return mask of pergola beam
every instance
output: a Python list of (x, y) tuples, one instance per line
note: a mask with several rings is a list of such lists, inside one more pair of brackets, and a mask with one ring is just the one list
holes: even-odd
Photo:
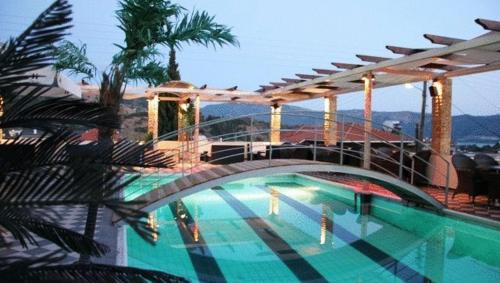
[(299, 74), (294, 74), (298, 77), (302, 79), (310, 80), (313, 79), (321, 78), (322, 76), (315, 75), (305, 74), (297, 73)]
[[(287, 86), (280, 89), (279, 90), (281, 92), (300, 87), (310, 87), (315, 84), (327, 81), (335, 82), (340, 79), (351, 77), (354, 79), (358, 79), (364, 74), (368, 72), (376, 72), (386, 68), (395, 68), (410, 64), (418, 65), (419, 62), (428, 60), (434, 58), (441, 58), (456, 53), (473, 49), (486, 49), (496, 44), (500, 44), (500, 33), (490, 33), (486, 35), (462, 42), (457, 43), (450, 46), (439, 48), (425, 49), (422, 51), (398, 58), (380, 62), (375, 64), (371, 64), (334, 74), (317, 78), (304, 82)], [(279, 91), (277, 90), (272, 90), (267, 93), (271, 94)], [(379, 87), (378, 83), (375, 87)]]
[(390, 60), (390, 58), (382, 57), (367, 55), (357, 54), (356, 57), (357, 57), (361, 60), (366, 62), (377, 63), (388, 60)]
[(380, 71), (391, 74), (401, 75), (408, 76), (412, 76), (421, 78), (425, 80), (429, 80), (436, 74), (430, 71), (425, 71), (409, 69), (401, 69), (389, 68), (385, 68), (380, 70)]
[(318, 74), (326, 75), (330, 75), (335, 74), (341, 72), (338, 70), (322, 69), (315, 68), (311, 69), (316, 72)]
[(475, 20), (475, 22), (483, 27), (484, 29), (492, 31), (500, 32), (500, 22), (498, 21), (483, 19), (479, 18)]
[(283, 87), (288, 85), (291, 83), (276, 82), (270, 82), (271, 85), (278, 87)]
[(434, 44), (446, 45), (448, 46), (461, 42), (465, 41), (466, 40), (455, 38), (442, 36), (429, 34), (424, 34), (423, 36)]
[(359, 64), (342, 63), (336, 62), (332, 62), (331, 64), (340, 69), (345, 69), (350, 70), (364, 66)]
[(287, 78), (283, 78), (281, 79), (287, 83), (296, 83), (303, 82), (306, 80), (300, 79)]
[(418, 53), (419, 53), (430, 50), (431, 49), (425, 48), (410, 48), (387, 45), (386, 48), (395, 54), (406, 55), (412, 55)]

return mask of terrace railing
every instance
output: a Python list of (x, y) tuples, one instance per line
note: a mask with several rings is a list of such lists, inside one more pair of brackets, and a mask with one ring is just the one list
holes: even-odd
[[(337, 139), (334, 145), (326, 145), (323, 140), (323, 126), (326, 118), (318, 116), (317, 112), (301, 111), (290, 112), (281, 112), (281, 122), (283, 126), (280, 130), (281, 142), (270, 142), (270, 134), (278, 130), (272, 129), (269, 122), (271, 113), (261, 113), (214, 119), (165, 134), (150, 142), (152, 145), (159, 146), (162, 141), (179, 140), (177, 145), (163, 150), (168, 154), (176, 156), (177, 164), (175, 170), (140, 172), (143, 176), (139, 187), (142, 191), (156, 188), (161, 185), (161, 180), (166, 177), (183, 176), (218, 164), (263, 159), (272, 160), (278, 158), (302, 158), (317, 161), (329, 162), (346, 166), (362, 166), (364, 158), (363, 146), (366, 133), (372, 146), (369, 162), (371, 170), (376, 170), (412, 184), (418, 179), (420, 183), (433, 183), (421, 168), (425, 168), (446, 181), (442, 187), (445, 197), (444, 206), (448, 204), (450, 173), (450, 162), (423, 142), (400, 131), (394, 131), (392, 136), (398, 139), (387, 139), (387, 135), (382, 133), (383, 126), (372, 122), (373, 131), (365, 132), (364, 127), (355, 127), (354, 124), (364, 124), (365, 120), (353, 116), (331, 113), (330, 117), (337, 117), (329, 123), (337, 123)], [(413, 151), (417, 147), (428, 151), (445, 166), (439, 166)], [(287, 120), (300, 118), (312, 127), (289, 128)], [(310, 137), (298, 143), (290, 142), (290, 138), (298, 135)], [(219, 145), (223, 148), (210, 154), (211, 147)], [(128, 191), (126, 197), (130, 197), (138, 192)], [(196, 130), (203, 139), (195, 140)]]

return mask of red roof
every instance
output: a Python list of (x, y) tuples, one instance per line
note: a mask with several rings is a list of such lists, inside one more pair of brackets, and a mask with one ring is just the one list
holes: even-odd
[[(281, 140), (284, 142), (299, 143), (305, 140), (314, 140), (323, 141), (323, 126), (302, 126), (299, 128), (282, 130), (281, 135)], [(344, 123), (342, 127), (342, 123), (337, 123), (337, 136), (340, 141), (341, 138), (345, 142), (364, 142), (364, 124), (348, 123)], [(401, 138), (399, 135), (378, 129), (372, 129), (372, 133), (370, 136), (372, 142), (400, 142)], [(411, 141), (409, 138), (404, 138), (405, 142)]]
[[(92, 128), (82, 133), (80, 137), (81, 141), (97, 141), (98, 139), (98, 129), (96, 128)], [(116, 141), (120, 140), (119, 139), (119, 133), (116, 131), (115, 131), (113, 136), (113, 140)]]

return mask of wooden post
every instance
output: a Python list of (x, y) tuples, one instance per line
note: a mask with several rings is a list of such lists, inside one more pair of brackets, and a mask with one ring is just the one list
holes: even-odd
[(336, 145), (337, 141), (337, 114), (336, 116), (337, 108), (337, 98), (334, 94), (330, 94), (325, 96), (324, 103), (324, 118), (323, 141), (326, 146), (332, 145)]
[(442, 78), (434, 82), (433, 87), (437, 90), (433, 93), (432, 100), (432, 140), (431, 145), (434, 150), (443, 155), (449, 155), (451, 151), (451, 144), (452, 120), (451, 111), (452, 89), (452, 83), (451, 79)]
[(363, 77), (364, 83), (364, 120), (365, 118), (364, 127), (364, 139), (363, 162), (363, 168), (370, 169), (371, 151), (370, 136), (369, 136), (372, 130), (372, 96), (373, 82), (374, 76), (370, 73), (369, 73)]
[(148, 132), (152, 134), (154, 140), (158, 138), (158, 117), (159, 99), (158, 94), (154, 93), (148, 93), (148, 98), (147, 96), (148, 102)]
[(281, 118), (281, 112), (282, 106), (276, 104), (271, 106), (271, 114), (270, 125), (271, 129), (270, 134), (270, 142), (273, 143), (278, 143), (280, 142), (280, 138)]

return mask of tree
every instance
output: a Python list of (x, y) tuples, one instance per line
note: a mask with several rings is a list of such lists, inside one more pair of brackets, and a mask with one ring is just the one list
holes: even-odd
[[(120, 52), (114, 55), (111, 66), (103, 72), (99, 90), (99, 104), (110, 109), (117, 117), (119, 112), (125, 88), (127, 82), (143, 80), (151, 84), (156, 84), (167, 79), (166, 70), (157, 60), (159, 53), (155, 47), (154, 36), (149, 36), (155, 33), (159, 23), (152, 21), (147, 21), (148, 10), (135, 3), (130, 3), (129, 9), (133, 9), (135, 17), (131, 17), (127, 10), (123, 9), (124, 3), (119, 3), (123, 7), (115, 13), (120, 23), (119, 27), (125, 34), (125, 45), (115, 44), (120, 48)], [(54, 66), (58, 72), (66, 70), (73, 74), (82, 74), (89, 79), (95, 79), (97, 69), (86, 56), (86, 44), (79, 47), (70, 41), (65, 41), (53, 49), (57, 60)], [(89, 204), (84, 236), (90, 238), (94, 237), (99, 207), (95, 204)], [(98, 145), (111, 151), (114, 146), (112, 139), (115, 129), (111, 127), (102, 126), (98, 128)], [(162, 14), (176, 13), (175, 5), (160, 7)], [(79, 260), (83, 263), (90, 263), (90, 256), (83, 254)], [(109, 171), (110, 167), (98, 168), (103, 171)], [(143, 19), (136, 18), (139, 14)]]
[[(25, 247), (29, 244), (38, 244), (33, 234), (51, 241), (63, 250), (91, 256), (101, 256), (110, 251), (108, 247), (90, 238), (60, 226), (51, 219), (47, 219), (36, 208), (49, 209), (56, 205), (86, 205), (105, 206), (121, 217), (146, 240), (152, 242), (152, 230), (144, 219), (145, 213), (130, 208), (131, 203), (118, 198), (117, 194), (130, 183), (135, 181), (138, 176), (123, 181), (123, 173), (118, 168), (125, 166), (164, 167), (171, 165), (172, 159), (158, 152), (148, 150), (146, 145), (141, 146), (124, 140), (111, 147), (102, 147), (99, 143), (89, 144), (95, 151), (87, 151), (79, 155), (73, 149), (80, 149), (79, 136), (73, 133), (71, 125), (115, 129), (119, 127), (119, 120), (116, 111), (104, 103), (88, 103), (68, 97), (48, 98), (42, 99), (44, 94), (52, 88), (27, 81), (27, 72), (53, 64), (53, 47), (63, 36), (69, 26), (71, 9), (66, 0), (57, 0), (45, 11), (19, 36), (0, 47), (0, 93), (3, 103), (3, 114), (0, 118), (0, 130), (15, 127), (43, 129), (44, 133), (41, 138), (27, 140), (16, 138), (0, 145), (0, 229), (0, 248), (5, 246), (5, 232), (9, 233)], [(0, 278), (6, 282), (63, 282), (76, 280), (86, 282), (178, 282), (184, 280), (161, 272), (106, 265), (87, 264), (55, 265), (62, 257), (59, 253), (54, 253), (42, 257), (27, 259), (0, 256)], [(117, 85), (110, 82), (104, 89), (114, 90)], [(104, 166), (109, 170), (85, 170)]]
[[(206, 47), (211, 46), (215, 48), (230, 44), (238, 47), (239, 43), (237, 39), (232, 33), (231, 28), (216, 22), (214, 16), (210, 16), (206, 11), (194, 11), (190, 13), (183, 7), (170, 1), (160, 0), (123, 0), (119, 3), (121, 7), (118, 13), (118, 17), (120, 21), (120, 28), (131, 34), (129, 38), (136, 36), (135, 41), (164, 45), (169, 49), (169, 55), (167, 73), (167, 77), (171, 80), (181, 80), (181, 76), (175, 53), (180, 50), (184, 44), (200, 44)], [(172, 120), (176, 116), (177, 104), (170, 102), (161, 102), (159, 112), (159, 123), (160, 127), (159, 132), (161, 134), (176, 130), (176, 125), (171, 128), (167, 120)], [(188, 110), (188, 118), (193, 115), (193, 108), (191, 105)], [(166, 80), (155, 83), (156, 85), (166, 81)]]

